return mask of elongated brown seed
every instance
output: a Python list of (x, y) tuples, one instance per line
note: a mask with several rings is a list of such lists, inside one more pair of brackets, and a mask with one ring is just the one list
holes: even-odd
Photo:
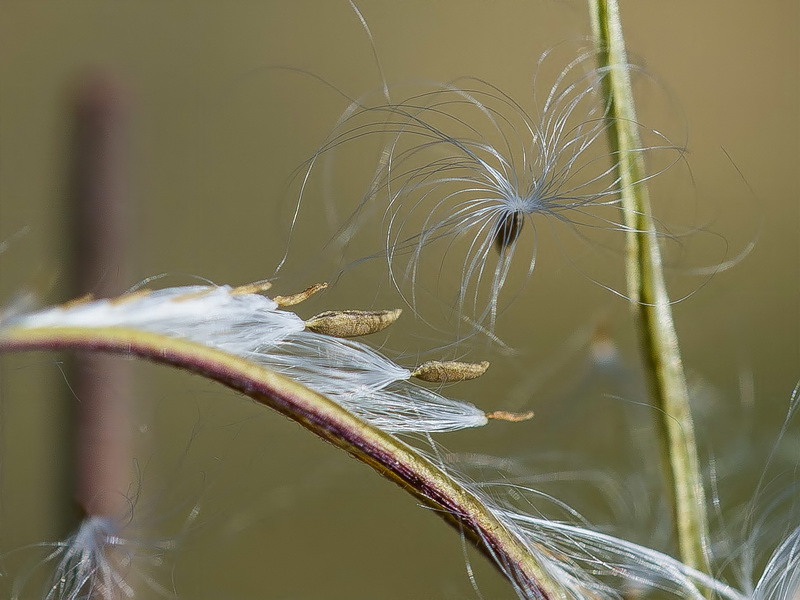
[(356, 337), (371, 334), (383, 330), (398, 319), (403, 309), (394, 309), (392, 310), (370, 311), (349, 310), (335, 311), (326, 311), (315, 316), (305, 322), (306, 327), (312, 331), (337, 337)]
[(524, 421), (531, 419), (534, 415), (533, 411), (520, 412), (520, 413), (504, 411), (492, 411), (484, 414), (489, 419), (517, 422)]
[(474, 379), (484, 374), (488, 368), (490, 363), (486, 360), (479, 363), (472, 363), (453, 361), (429, 361), (420, 365), (412, 372), (412, 376), (424, 381), (439, 383), (445, 383), (462, 381)]
[(74, 299), (68, 301), (61, 305), (61, 309), (68, 309), (88, 303), (93, 301), (96, 299), (92, 293), (88, 293), (84, 295)]
[(236, 287), (231, 290), (231, 295), (236, 295), (259, 294), (268, 291), (273, 285), (268, 281), (261, 281)]
[(152, 290), (144, 288), (128, 293), (122, 295), (108, 300), (111, 305), (121, 305), (133, 301), (141, 299), (148, 296), (152, 293)]
[[(253, 294), (260, 294), (269, 290), (273, 285), (268, 281), (261, 281), (247, 284), (233, 288), (228, 292), (231, 296), (235, 296)], [(211, 293), (219, 288), (213, 285), (209, 285), (197, 291), (185, 294), (173, 299), (178, 302), (197, 299)]]
[(306, 300), (310, 297), (323, 289), (327, 288), (328, 284), (323, 282), (315, 284), (296, 294), (285, 296), (274, 296), (273, 299), (278, 305), (282, 307), (296, 305)]
[(524, 221), (524, 213), (520, 211), (516, 211), (502, 216), (494, 227), (494, 241), (497, 251), (502, 255), (506, 253), (519, 237)]

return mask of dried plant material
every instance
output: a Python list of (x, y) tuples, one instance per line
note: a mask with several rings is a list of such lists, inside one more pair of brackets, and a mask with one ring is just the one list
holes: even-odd
[(453, 361), (429, 361), (420, 365), (412, 372), (412, 376), (424, 381), (438, 383), (443, 383), (456, 382), (474, 379), (484, 374), (490, 365), (489, 361), (483, 361), (479, 363), (472, 363)]
[(518, 412), (501, 411), (493, 411), (485, 413), (486, 419), (500, 420), (512, 422), (519, 422), (529, 420), (535, 415), (533, 411)]
[(219, 289), (225, 289), (229, 295), (233, 296), (256, 295), (262, 294), (270, 289), (273, 285), (268, 281), (259, 281), (232, 288), (228, 286), (204, 286), (196, 291), (188, 293), (186, 295), (174, 298), (175, 301), (193, 300), (201, 297)]
[(326, 311), (315, 316), (305, 322), (306, 327), (313, 332), (344, 338), (368, 335), (382, 330), (395, 322), (402, 313), (402, 309), (393, 309), (391, 310), (369, 311), (350, 310), (336, 311)]
[(300, 303), (322, 290), (327, 288), (328, 284), (324, 282), (315, 284), (296, 294), (285, 296), (276, 296), (272, 299), (281, 307), (292, 306)]
[[(124, 294), (115, 298), (110, 299), (109, 303), (113, 305), (120, 305), (147, 297), (152, 293), (152, 290), (143, 288), (130, 293)], [(78, 306), (84, 303), (78, 303), (77, 306)]]
[(66, 302), (62, 305), (62, 308), (67, 309), (89, 303), (95, 300), (93, 293), (88, 293), (81, 296)]
[[(153, 290), (121, 304), (104, 299), (69, 308), (58, 306), (15, 315), (0, 322), (0, 350), (4, 332), (10, 327), (25, 329), (57, 328), (118, 329), (149, 332), (192, 341), (213, 348), (289, 377), (323, 395), (365, 421), (390, 433), (439, 433), (486, 425), (488, 421), (483, 410), (470, 403), (449, 398), (436, 391), (411, 382), (411, 372), (359, 339), (346, 339), (309, 331), (303, 319), (288, 309), (280, 309), (273, 299), (261, 294), (232, 294), (232, 287), (204, 285)], [(401, 311), (384, 311), (389, 313), (393, 320)]]
[[(485, 425), (488, 418), (517, 421), (532, 417), (532, 413), (484, 412), (472, 405), (444, 398), (433, 391), (406, 381), (411, 373), (356, 340), (344, 340), (305, 331), (303, 320), (290, 311), (279, 310), (272, 300), (260, 295), (230, 295), (230, 288), (222, 286), (180, 303), (172, 301), (209, 288), (178, 288), (155, 290), (138, 300), (117, 305), (103, 299), (67, 310), (59, 306), (19, 315), (0, 325), (0, 352), (61, 348), (106, 351), (144, 357), (216, 379), (293, 419), (388, 476), (438, 512), (463, 524), (512, 582), (520, 598), (613, 598), (633, 582), (674, 598), (705, 600), (704, 589), (720, 600), (786, 600), (797, 597), (799, 527), (775, 549), (753, 591), (741, 592), (662, 553), (584, 526), (520, 511), (518, 505), (543, 496), (541, 491), (504, 477), (496, 482), (481, 482), (442, 468), (441, 459), (432, 459), (390, 434), (441, 432)], [(55, 544), (46, 561), (59, 560), (46, 599), (87, 597), (84, 590), (132, 597), (131, 589), (122, 587), (132, 566), (126, 561), (124, 574), (117, 570), (116, 556), (140, 558), (141, 547), (132, 547), (105, 518), (84, 521), (76, 536)], [(297, 378), (298, 386), (260, 366)], [(799, 406), (797, 390), (792, 399), (791, 416)], [(425, 435), (437, 457), (442, 455), (430, 437)], [(790, 502), (795, 496), (782, 494)]]
[[(177, 296), (172, 299), (176, 302), (181, 302), (194, 300), (200, 298), (209, 294), (218, 288), (214, 286), (202, 286), (195, 291), (187, 293), (181, 296)], [(228, 293), (232, 293), (232, 289), (228, 289)]]
[(272, 286), (270, 281), (262, 281), (240, 286), (234, 288), (229, 292), (233, 295), (260, 294), (270, 290)]

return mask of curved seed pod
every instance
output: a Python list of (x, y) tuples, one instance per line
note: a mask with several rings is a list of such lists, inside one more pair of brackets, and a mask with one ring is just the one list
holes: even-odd
[(315, 316), (305, 322), (306, 328), (314, 332), (344, 338), (361, 336), (371, 334), (383, 330), (397, 320), (402, 312), (401, 308), (391, 310), (369, 311), (350, 310), (336, 311), (326, 311)]
[(424, 381), (438, 383), (445, 383), (462, 381), (474, 379), (484, 374), (490, 364), (487, 360), (479, 363), (472, 363), (453, 361), (429, 361), (420, 365), (411, 373), (413, 377)]

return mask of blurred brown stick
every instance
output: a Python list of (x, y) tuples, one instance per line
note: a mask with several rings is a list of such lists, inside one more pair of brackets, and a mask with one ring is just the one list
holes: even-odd
[[(129, 285), (130, 225), (128, 216), (127, 147), (129, 113), (124, 92), (114, 78), (106, 73), (95, 72), (81, 78), (74, 97), (74, 122), (69, 209), (71, 214), (73, 243), (72, 272), (75, 296), (87, 294), (102, 297), (117, 295)], [(131, 428), (132, 380), (129, 364), (118, 358), (89, 354), (78, 357), (71, 377), (77, 401), (75, 444), (77, 477), (75, 495), (85, 515), (124, 518), (129, 510), (128, 496), (131, 485)]]

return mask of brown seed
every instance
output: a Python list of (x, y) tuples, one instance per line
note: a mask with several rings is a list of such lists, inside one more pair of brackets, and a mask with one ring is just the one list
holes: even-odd
[(534, 415), (534, 411), (528, 411), (519, 413), (504, 411), (493, 411), (485, 413), (485, 416), (489, 419), (500, 420), (512, 422), (519, 422), (531, 419)]
[(472, 363), (453, 361), (429, 361), (420, 365), (412, 372), (412, 376), (424, 381), (430, 382), (441, 383), (456, 382), (474, 379), (484, 374), (488, 368), (490, 363), (486, 360), (479, 363)]
[(68, 309), (85, 304), (89, 303), (95, 300), (93, 293), (88, 293), (84, 295), (74, 299), (68, 301), (61, 305), (61, 309)]
[(506, 253), (517, 240), (521, 232), (522, 227), (524, 223), (524, 213), (520, 211), (516, 211), (502, 216), (494, 228), (494, 241), (497, 251), (502, 255)]
[[(268, 291), (273, 285), (268, 281), (261, 281), (232, 288), (228, 293), (233, 296), (253, 294), (259, 294)], [(213, 285), (202, 288), (198, 291), (182, 295), (175, 298), (175, 301), (180, 301), (191, 300), (202, 297), (219, 288)]]
[(232, 289), (230, 293), (232, 295), (236, 295), (259, 294), (268, 291), (272, 286), (271, 282), (267, 281), (261, 281), (243, 285)]
[(323, 282), (315, 284), (296, 294), (285, 296), (276, 296), (272, 299), (281, 307), (296, 305), (306, 300), (310, 297), (323, 289), (327, 288), (328, 284)]
[(152, 292), (152, 290), (146, 288), (142, 288), (133, 292), (124, 294), (115, 298), (110, 299), (108, 303), (115, 305), (119, 305), (124, 304), (128, 302), (134, 301), (149, 296)]
[(306, 327), (312, 331), (337, 337), (356, 337), (370, 334), (380, 331), (395, 322), (401, 313), (402, 309), (371, 311), (345, 310), (341, 311), (326, 311), (315, 316), (305, 322)]

